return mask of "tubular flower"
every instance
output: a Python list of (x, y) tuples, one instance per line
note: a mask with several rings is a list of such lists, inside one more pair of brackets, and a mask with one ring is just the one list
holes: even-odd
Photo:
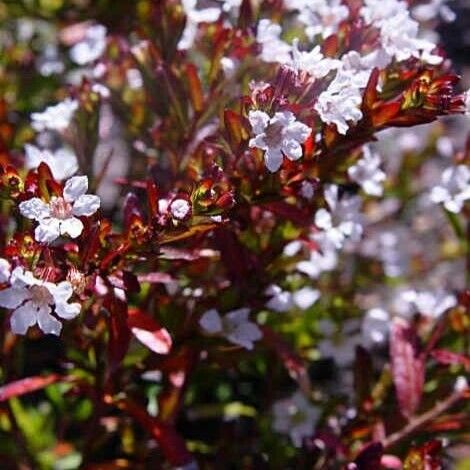
[(38, 198), (33, 198), (23, 202), (19, 206), (22, 215), (39, 223), (35, 230), (35, 239), (40, 242), (45, 243), (50, 243), (57, 239), (60, 235), (68, 235), (72, 238), (76, 238), (83, 232), (83, 224), (78, 217), (85, 216), (90, 216), (96, 212), (100, 206), (100, 200), (98, 196), (94, 195), (85, 194), (88, 188), (88, 178), (85, 176), (77, 176), (69, 179), (65, 184), (63, 193), (63, 197), (53, 196), (48, 204)]
[(21, 267), (17, 267), (13, 271), (10, 278), (10, 287), (0, 291), (0, 306), (14, 310), (10, 320), (12, 331), (16, 334), (25, 334), (28, 328), (37, 324), (44, 333), (59, 335), (62, 327), (61, 322), (51, 314), (52, 310), (59, 317), (63, 319), (72, 319), (80, 313), (80, 303), (68, 303), (73, 293), (72, 285), (67, 280), (56, 284), (38, 279), (30, 272), (25, 270)]

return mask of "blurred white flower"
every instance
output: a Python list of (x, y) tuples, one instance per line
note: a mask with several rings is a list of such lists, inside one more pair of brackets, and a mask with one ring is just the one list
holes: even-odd
[(62, 323), (50, 313), (54, 312), (61, 319), (72, 319), (80, 313), (80, 303), (68, 303), (73, 293), (72, 285), (67, 280), (56, 284), (38, 279), (30, 272), (20, 267), (13, 269), (10, 280), (11, 287), (4, 289), (0, 291), (0, 306), (14, 310), (10, 320), (12, 331), (16, 334), (25, 334), (29, 328), (37, 323), (44, 333), (59, 335), (62, 327)]
[(257, 110), (255, 111), (250, 111), (248, 117), (255, 137), (250, 139), (249, 146), (259, 148), (265, 151), (264, 155), (266, 166), (270, 172), (274, 172), (278, 170), (282, 163), (284, 155), (291, 160), (296, 160), (302, 157), (302, 149), (301, 144), (305, 142), (312, 130), (309, 127), (296, 119), (295, 115), (289, 111), (276, 112), (273, 118), (261, 111)]
[(308, 401), (301, 391), (297, 391), (291, 397), (277, 401), (273, 406), (273, 413), (274, 417), (273, 424), (273, 429), (280, 433), (289, 435), (295, 447), (301, 447), (304, 439), (313, 435), (315, 427), (320, 415), (320, 410)]
[(318, 249), (312, 250), (310, 252), (310, 256), (308, 260), (299, 261), (296, 266), (297, 270), (305, 274), (311, 278), (314, 279), (318, 278), (322, 272), (331, 271), (336, 267), (338, 261), (338, 257), (335, 246), (323, 231), (319, 233), (314, 235), (313, 240), (316, 245), (318, 245)]
[(276, 285), (271, 285), (266, 289), (265, 294), (271, 297), (266, 304), (267, 308), (276, 312), (286, 312), (290, 310), (294, 307), (297, 307), (302, 310), (305, 310), (312, 306), (320, 297), (320, 292), (317, 290), (307, 286), (293, 292), (286, 291)]
[(257, 37), (257, 41), (262, 47), (260, 58), (266, 62), (275, 62), (287, 64), (291, 62), (291, 58), (290, 54), (291, 50), (291, 46), (280, 39), (280, 37), (282, 30), (281, 26), (267, 19), (263, 19), (258, 22)]
[(185, 199), (178, 198), (173, 200), (169, 206), (169, 210), (171, 214), (175, 219), (182, 220), (186, 218), (190, 214), (191, 210), (191, 206), (189, 202)]
[(464, 204), (470, 197), (470, 170), (466, 165), (460, 164), (462, 165), (453, 166), (446, 169), (442, 172), (441, 182), (432, 189), (430, 195), (431, 201), (437, 204), (442, 203), (447, 210), (453, 213), (459, 213), (462, 209)]
[(431, 0), (430, 2), (417, 5), (412, 9), (412, 14), (415, 19), (421, 22), (425, 22), (441, 18), (445, 21), (449, 23), (455, 21), (456, 17), (456, 13), (450, 9), (446, 3), (450, 0)]
[(381, 345), (386, 342), (389, 331), (391, 319), (387, 311), (381, 308), (372, 308), (366, 312), (362, 320), (361, 333), (363, 340), (363, 344), (368, 347), (376, 345)]
[(381, 196), (383, 193), (383, 188), (382, 183), (385, 181), (386, 177), (385, 173), (380, 169), (381, 159), (379, 154), (371, 151), (369, 146), (363, 146), (363, 157), (354, 165), (348, 169), (348, 174), (350, 178), (361, 186), (365, 193), (374, 196)]
[(40, 199), (35, 197), (20, 203), (19, 208), (22, 215), (39, 223), (35, 230), (35, 239), (40, 242), (46, 243), (50, 243), (62, 235), (68, 235), (72, 238), (78, 237), (82, 232), (83, 228), (83, 224), (78, 217), (85, 216), (90, 216), (96, 212), (100, 206), (100, 200), (98, 196), (94, 195), (85, 194), (88, 188), (88, 178), (85, 176), (76, 176), (69, 179), (65, 184), (62, 197), (53, 196), (48, 204)]
[(38, 70), (40, 74), (47, 77), (55, 74), (59, 74), (63, 72), (65, 68), (65, 66), (63, 62), (59, 56), (58, 51), (56, 44), (46, 44), (41, 53), (36, 60), (36, 65)]
[(102, 25), (96, 24), (87, 27), (83, 39), (72, 47), (69, 53), (72, 60), (79, 65), (84, 65), (94, 61), (102, 55), (106, 47), (106, 37), (107, 29)]
[(53, 152), (45, 149), (42, 150), (35, 146), (30, 144), (25, 144), (25, 165), (27, 169), (37, 169), (41, 162), (47, 164), (51, 171), (54, 179), (61, 181), (70, 177), (78, 171), (78, 164), (76, 156), (71, 150), (64, 148), (59, 149)]
[(215, 22), (219, 18), (221, 11), (219, 8), (214, 7), (198, 10), (196, 7), (197, 0), (182, 0), (181, 3), (186, 15), (186, 24), (181, 38), (177, 46), (179, 50), (185, 50), (191, 48), (196, 37), (199, 24), (206, 22)]
[(457, 300), (455, 296), (443, 290), (431, 291), (420, 291), (410, 290), (405, 292), (405, 297), (408, 302), (415, 307), (418, 312), (424, 316), (433, 319), (438, 319), (443, 313), (457, 304)]
[(334, 185), (326, 185), (324, 192), (325, 199), (328, 205), (329, 211), (324, 208), (317, 209), (314, 220), (316, 226), (324, 231), (326, 237), (338, 249), (342, 247), (346, 239), (350, 239), (353, 241), (358, 241), (362, 234), (362, 230), (360, 209), (362, 201), (359, 197), (355, 196), (352, 197), (344, 196), (340, 199), (338, 197), (338, 186)]
[(0, 258), (0, 283), (4, 283), (7, 282), (10, 277), (11, 271), (11, 266), (8, 260), (4, 259), (5, 258)]
[(69, 126), (73, 116), (78, 107), (78, 101), (68, 98), (56, 105), (47, 107), (46, 110), (40, 113), (36, 112), (31, 114), (32, 126), (35, 130), (40, 132), (49, 129), (47, 130), (63, 131)]
[(224, 337), (229, 341), (235, 344), (243, 347), (249, 350), (253, 349), (253, 343), (262, 337), (262, 333), (257, 324), (249, 320), (249, 316), (250, 310), (246, 308), (242, 308), (225, 313), (222, 318), (216, 309), (212, 309), (205, 312), (202, 316), (199, 321), (200, 326), (208, 333), (213, 334), (220, 335)]

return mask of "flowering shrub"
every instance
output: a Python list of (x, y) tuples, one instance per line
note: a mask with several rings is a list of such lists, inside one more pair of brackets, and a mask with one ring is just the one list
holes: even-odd
[(462, 457), (466, 419), (470, 291), (466, 289), (470, 186), (470, 145), (454, 131), (465, 127), (465, 116), (432, 123), (442, 116), (469, 114), (469, 99), (443, 50), (430, 40), (435, 16), (451, 22), (456, 16), (444, 1), (362, 0), (141, 0), (137, 2), (44, 1), (36, 12), (27, 0), (1, 6), (2, 34), (0, 156), (1, 231), (0, 290), (2, 356), (0, 398), (0, 450), (5, 468), (103, 469), (120, 468), (198, 468), (435, 469), (468, 464)]

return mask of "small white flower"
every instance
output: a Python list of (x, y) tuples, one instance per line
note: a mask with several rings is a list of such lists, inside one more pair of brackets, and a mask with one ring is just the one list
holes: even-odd
[(25, 163), (26, 169), (36, 169), (42, 163), (46, 163), (50, 169), (54, 178), (59, 181), (61, 181), (70, 177), (78, 170), (78, 163), (75, 154), (71, 151), (65, 148), (58, 149), (54, 152), (47, 150), (42, 150), (35, 146), (30, 144), (25, 144), (25, 151), (26, 155)]
[(441, 183), (433, 188), (430, 195), (431, 201), (437, 204), (442, 203), (447, 210), (453, 213), (459, 213), (462, 209), (464, 204), (470, 197), (470, 171), (468, 167), (462, 164), (445, 169), (441, 178)]
[(87, 27), (84, 38), (70, 49), (70, 58), (76, 63), (80, 65), (84, 65), (94, 61), (100, 57), (106, 48), (106, 37), (107, 29), (102, 25), (97, 24)]
[(289, 111), (276, 112), (273, 118), (261, 111), (257, 110), (255, 111), (250, 111), (248, 117), (255, 137), (249, 140), (249, 146), (259, 148), (265, 151), (265, 163), (269, 171), (274, 172), (280, 168), (284, 155), (292, 161), (299, 159), (302, 155), (302, 149), (301, 144), (305, 142), (312, 130), (309, 127), (296, 119), (295, 115)]
[(36, 130), (40, 132), (47, 129), (50, 130), (63, 131), (68, 127), (75, 112), (78, 108), (78, 101), (69, 98), (53, 106), (49, 106), (46, 110), (40, 113), (31, 113), (32, 123), (32, 127)]
[(334, 80), (330, 84), (327, 89), (320, 94), (314, 108), (319, 114), (320, 118), (324, 123), (331, 124), (335, 124), (339, 133), (345, 135), (349, 127), (348, 122), (357, 123), (362, 117), (362, 113), (359, 107), (362, 102), (362, 94), (360, 90), (353, 81), (360, 77), (362, 86), (362, 76), (356, 74), (350, 71), (339, 70)]
[(316, 303), (316, 302), (320, 297), (320, 291), (306, 286), (296, 291), (292, 294), (293, 300), (296, 306), (302, 310), (306, 310)]
[(382, 345), (386, 341), (390, 327), (391, 320), (389, 313), (381, 308), (373, 308), (367, 311), (362, 321), (361, 332), (363, 340), (363, 344), (370, 347), (376, 345)]
[(305, 274), (311, 278), (314, 279), (318, 278), (323, 272), (332, 271), (336, 266), (338, 262), (338, 257), (335, 246), (324, 232), (320, 232), (312, 238), (316, 245), (318, 245), (318, 249), (311, 251), (309, 259), (298, 262), (296, 266), (298, 271)]
[(11, 267), (10, 262), (3, 258), (0, 258), (0, 284), (7, 282), (10, 277), (11, 271)]
[(469, 386), (467, 379), (463, 376), (458, 376), (455, 382), (454, 387), (454, 391), (457, 392), (463, 392), (467, 390)]
[(85, 176), (76, 176), (69, 179), (65, 184), (62, 197), (53, 196), (48, 204), (38, 198), (32, 198), (19, 204), (19, 208), (22, 215), (39, 223), (35, 230), (35, 239), (40, 242), (46, 243), (50, 243), (62, 235), (68, 235), (72, 238), (78, 237), (82, 232), (83, 228), (83, 224), (78, 217), (85, 216), (90, 216), (96, 212), (100, 206), (100, 200), (98, 196), (94, 195), (85, 194), (88, 188), (88, 178)]
[(334, 185), (328, 185), (324, 191), (325, 199), (331, 212), (323, 208), (320, 209), (316, 212), (314, 220), (316, 226), (324, 231), (326, 236), (333, 244), (338, 249), (342, 247), (346, 239), (350, 239), (353, 241), (358, 241), (362, 234), (362, 229), (360, 212), (361, 200), (358, 196), (350, 197), (343, 196), (339, 201), (338, 196), (338, 186)]
[(220, 335), (224, 337), (229, 341), (235, 344), (243, 347), (249, 350), (253, 349), (253, 343), (262, 337), (262, 333), (256, 323), (249, 321), (249, 309), (244, 308), (231, 311), (221, 317), (217, 310), (213, 309), (206, 311), (199, 320), (200, 325), (207, 333)]
[(290, 292), (283, 290), (280, 286), (276, 285), (271, 285), (266, 289), (265, 294), (271, 297), (267, 303), (266, 302), (266, 307), (270, 310), (281, 313), (289, 311), (293, 306), (292, 294)]
[(361, 186), (365, 193), (374, 196), (381, 196), (383, 193), (383, 188), (382, 183), (385, 181), (386, 177), (385, 173), (380, 168), (381, 160), (378, 153), (373, 153), (368, 146), (364, 146), (363, 151), (363, 157), (354, 165), (348, 169), (348, 174), (350, 178)]
[(280, 433), (289, 435), (295, 447), (301, 447), (304, 439), (313, 435), (316, 424), (320, 415), (319, 409), (311, 404), (299, 390), (290, 397), (276, 402), (273, 406), (273, 413), (274, 417), (273, 426), (274, 430)]
[(320, 79), (324, 77), (332, 70), (339, 68), (341, 65), (341, 61), (324, 57), (320, 50), (320, 46), (316, 46), (309, 52), (299, 51), (298, 46), (298, 39), (296, 38), (293, 42), (292, 55), (293, 59), (292, 64), (295, 69), (307, 72), (313, 77), (317, 79)]
[(54, 312), (61, 319), (72, 319), (80, 313), (80, 303), (68, 303), (73, 293), (72, 285), (67, 280), (56, 284), (38, 279), (30, 272), (20, 267), (13, 269), (10, 280), (11, 287), (4, 289), (0, 291), (0, 306), (14, 310), (10, 320), (12, 331), (16, 334), (25, 334), (30, 326), (37, 324), (44, 333), (59, 335), (62, 327), (62, 323), (50, 313)]
[(198, 27), (200, 23), (209, 22), (215, 22), (219, 17), (221, 12), (219, 8), (211, 7), (213, 8), (206, 8), (199, 10), (196, 7), (197, 0), (182, 0), (181, 3), (186, 15), (186, 24), (181, 38), (177, 46), (179, 50), (185, 50), (191, 48), (197, 35)]
[(169, 208), (171, 214), (175, 219), (182, 220), (186, 218), (190, 214), (191, 206), (189, 202), (185, 199), (178, 198), (173, 200), (170, 205)]
[(443, 290), (439, 290), (435, 292), (429, 291), (419, 291), (409, 290), (404, 293), (404, 297), (410, 304), (414, 306), (419, 313), (426, 317), (433, 319), (438, 319), (443, 313), (457, 304), (457, 300), (454, 295), (450, 294)]
[(282, 40), (280, 38), (282, 31), (281, 26), (272, 22), (268, 19), (263, 19), (258, 22), (257, 37), (257, 41), (262, 47), (260, 57), (263, 61), (271, 63), (272, 62), (287, 64), (291, 62), (291, 46)]

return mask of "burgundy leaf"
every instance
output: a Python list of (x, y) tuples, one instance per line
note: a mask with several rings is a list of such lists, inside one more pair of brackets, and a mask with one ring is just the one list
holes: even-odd
[(134, 309), (129, 309), (129, 315), (127, 320), (129, 328), (137, 339), (155, 353), (160, 354), (166, 354), (170, 351), (172, 344), (172, 340), (170, 335), (166, 329), (159, 325), (155, 319), (138, 309), (132, 308)]
[(20, 396), (44, 388), (53, 383), (57, 382), (61, 377), (56, 374), (52, 374), (45, 376), (37, 376), (21, 379), (10, 383), (0, 387), (0, 402), (10, 399), (10, 398)]
[(109, 311), (108, 326), (109, 331), (108, 352), (108, 359), (111, 371), (114, 371), (119, 365), (126, 354), (129, 346), (131, 335), (127, 321), (128, 314), (127, 309), (127, 304), (123, 301), (116, 298), (110, 295), (108, 295), (104, 303), (105, 308)]
[(431, 354), (435, 360), (442, 364), (447, 365), (453, 365), (458, 364), (464, 366), (468, 371), (470, 368), (470, 357), (457, 353), (441, 349), (437, 349), (433, 351), (432, 350)]
[(406, 320), (400, 318), (396, 318), (392, 325), (390, 341), (390, 353), (393, 379), (399, 404), (403, 415), (408, 418), (412, 416), (419, 406), (423, 390), (424, 382), (425, 370), (423, 357), (417, 352), (417, 337), (415, 331)]

